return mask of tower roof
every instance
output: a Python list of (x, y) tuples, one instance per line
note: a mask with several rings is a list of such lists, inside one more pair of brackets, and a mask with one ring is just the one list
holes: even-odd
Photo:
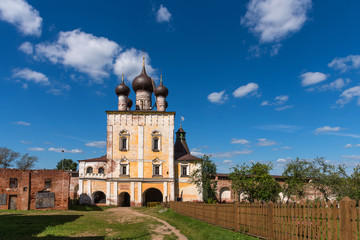
[(115, 92), (119, 97), (119, 95), (123, 95), (128, 96), (130, 93), (130, 89), (126, 84), (125, 86), (124, 80), (124, 76), (122, 73), (122, 82), (115, 88)]
[(185, 136), (186, 132), (180, 127), (176, 133), (176, 140), (175, 144), (174, 149), (175, 160), (192, 161), (200, 160), (201, 159), (197, 157), (192, 155), (191, 154), (187, 144)]
[(161, 77), (160, 84), (155, 88), (154, 92), (155, 96), (162, 96), (166, 97), (168, 96), (168, 92), (169, 92), (167, 88), (163, 85), (162, 80), (162, 74)]

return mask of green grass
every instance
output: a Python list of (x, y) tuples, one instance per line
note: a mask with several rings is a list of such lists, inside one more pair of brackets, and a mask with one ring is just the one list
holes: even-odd
[(159, 224), (156, 220), (142, 219), (137, 222), (119, 222), (119, 218), (109, 211), (98, 211), (100, 210), (91, 211), (87, 208), (86, 210), (74, 211), (75, 210), (65, 211), (0, 211), (0, 240), (13, 239), (95, 239), (128, 239), (147, 240), (151, 239), (151, 225), (155, 225)]
[(162, 213), (158, 213), (161, 208), (138, 208), (136, 210), (149, 215), (162, 219), (166, 221), (173, 226), (180, 230), (180, 232), (184, 235), (190, 240), (250, 240), (254, 240), (258, 238), (256, 238), (232, 231), (219, 227), (194, 219), (189, 217), (178, 214), (170, 209), (167, 211)]

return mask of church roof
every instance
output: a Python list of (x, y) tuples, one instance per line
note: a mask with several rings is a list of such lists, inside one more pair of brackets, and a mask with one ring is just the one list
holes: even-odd
[[(199, 160), (201, 159), (197, 157), (192, 155), (191, 154), (189, 149), (185, 138), (185, 134), (186, 132), (180, 127), (178, 131), (176, 132), (177, 134), (176, 140), (174, 148), (174, 154), (175, 160), (188, 161), (194, 161)], [(184, 134), (180, 136), (180, 133), (182, 133)]]
[(107, 158), (105, 154), (104, 156), (103, 156), (96, 158), (82, 160), (78, 160), (80, 163), (80, 161), (87, 162), (106, 162), (107, 160)]

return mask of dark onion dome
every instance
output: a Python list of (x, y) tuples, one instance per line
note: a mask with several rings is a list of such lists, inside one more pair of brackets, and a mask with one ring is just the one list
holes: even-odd
[(162, 96), (167, 97), (168, 95), (168, 90), (162, 83), (161, 81), (160, 84), (156, 87), (154, 92), (155, 96)]
[(139, 90), (147, 90), (151, 92), (153, 92), (153, 87), (152, 80), (146, 73), (145, 67), (143, 64), (143, 68), (142, 71), (140, 75), (136, 77), (135, 78), (132, 83), (132, 87), (135, 92)]
[(115, 88), (115, 92), (119, 97), (119, 95), (123, 95), (128, 96), (130, 93), (130, 89), (129, 87), (125, 85), (123, 77), (123, 74), (122, 76), (122, 82)]
[(133, 101), (129, 98), (127, 98), (127, 107), (130, 108), (132, 107), (133, 103)]

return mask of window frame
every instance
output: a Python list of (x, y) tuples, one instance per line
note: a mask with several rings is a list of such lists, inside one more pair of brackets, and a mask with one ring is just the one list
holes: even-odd
[[(128, 131), (127, 130), (123, 130), (120, 132), (119, 141), (119, 150), (122, 151), (127, 151), (131, 150), (129, 148), (130, 135)], [(124, 140), (126, 140), (125, 146), (126, 145), (125, 147), (124, 145)]]
[[(151, 176), (156, 177), (162, 177), (162, 162), (157, 158), (153, 160), (152, 163), (152, 173), (153, 175)], [(156, 168), (158, 168), (158, 174), (156, 174)]]
[[(93, 171), (93, 167), (92, 166), (88, 166), (86, 169), (86, 174), (90, 174), (91, 173), (92, 175)], [(90, 168), (91, 170), (92, 171), (89, 170)]]
[[(98, 174), (105, 174), (105, 171), (104, 166), (103, 168), (102, 166), (98, 168)], [(100, 172), (100, 169), (102, 169), (102, 172)]]
[(44, 189), (51, 189), (52, 185), (52, 179), (51, 178), (47, 178), (46, 180), (45, 178), (44, 185)]
[[(130, 165), (129, 162), (125, 157), (124, 159), (120, 161), (120, 174), (118, 175), (122, 176), (127, 177), (129, 176)], [(124, 168), (126, 173), (125, 175), (124, 173)]]
[[(161, 147), (162, 143), (161, 145), (162, 140), (161, 137), (162, 139), (161, 133), (159, 131), (155, 130), (156, 131), (153, 131), (151, 135), (152, 151), (155, 152), (159, 152), (161, 151)], [(157, 145), (156, 143), (157, 147), (156, 145), (157, 148), (155, 148), (155, 140), (157, 140)]]
[(9, 181), (9, 188), (17, 188), (18, 186), (18, 179), (16, 178), (10, 178)]
[[(182, 177), (189, 177), (189, 164), (181, 164), (180, 167), (181, 170), (180, 175)], [(186, 175), (183, 174), (183, 170), (186, 169)]]

